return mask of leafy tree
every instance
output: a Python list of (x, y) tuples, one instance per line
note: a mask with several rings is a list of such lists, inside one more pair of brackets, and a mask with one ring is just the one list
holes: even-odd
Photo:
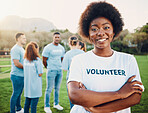
[(117, 38), (114, 39), (116, 40), (123, 41), (124, 37), (129, 34), (129, 31), (126, 29), (124, 30), (119, 34)]
[(144, 32), (138, 32), (140, 33), (137, 32), (135, 33), (134, 33), (127, 35), (124, 39), (124, 44), (128, 45), (130, 47), (135, 47), (137, 50), (138, 54), (142, 53), (141, 52), (142, 47), (145, 41), (148, 40), (148, 34), (147, 34)]
[(142, 48), (141, 47), (141, 52), (146, 53), (148, 53), (148, 40), (144, 41)]
[(133, 42), (137, 44), (137, 49), (138, 53), (141, 53), (142, 45), (143, 47), (144, 42), (148, 40), (148, 34), (144, 32), (139, 32), (141, 33), (135, 33), (133, 34), (134, 38), (133, 37)]
[(133, 34), (134, 37), (133, 42), (136, 43), (137, 43), (137, 47), (138, 53), (144, 52), (148, 52), (148, 23), (146, 23), (146, 25), (141, 26), (143, 27), (139, 27), (135, 30), (137, 31)]
[(68, 29), (62, 30), (58, 29), (54, 29), (49, 32), (58, 32), (62, 33), (69, 32), (69, 30)]
[(147, 47), (148, 47), (147, 43), (148, 45), (148, 23), (142, 27), (137, 27), (139, 28), (135, 29), (135, 33), (133, 33), (126, 35), (123, 41), (123, 43), (129, 46), (130, 47), (135, 47), (137, 50), (138, 54), (141, 54), (143, 52), (147, 52), (148, 51)]
[(145, 23), (147, 24), (142, 27), (138, 27), (136, 30), (136, 32), (144, 32), (148, 34), (148, 23)]
[(14, 36), (16, 32), (16, 31), (2, 30), (0, 32), (0, 39), (1, 37), (0, 42), (0, 48), (1, 50), (5, 49), (9, 49), (9, 51), (14, 44), (15, 44), (15, 40)]
[(37, 27), (36, 26), (32, 32), (35, 33), (37, 31)]

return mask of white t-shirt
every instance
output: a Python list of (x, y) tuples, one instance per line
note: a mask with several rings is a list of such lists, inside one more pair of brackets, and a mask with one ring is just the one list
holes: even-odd
[[(130, 77), (134, 75), (136, 75), (135, 79), (139, 81), (141, 81), (139, 70), (136, 60), (134, 57), (134, 56), (128, 54), (115, 51), (114, 50), (114, 54), (110, 57), (101, 57), (96, 55), (91, 51), (90, 51), (85, 54), (77, 55), (79, 56), (74, 57), (71, 64), (69, 77), (68, 82), (70, 81), (74, 81), (81, 82), (85, 85), (88, 90), (96, 91), (101, 92), (112, 91), (116, 91), (120, 89), (125, 83), (128, 79)], [(88, 113), (84, 108), (78, 105), (76, 105), (72, 108), (71, 113), (80, 113), (79, 111), (81, 111), (81, 113)], [(130, 113), (130, 108), (129, 108), (122, 110), (115, 113)]]

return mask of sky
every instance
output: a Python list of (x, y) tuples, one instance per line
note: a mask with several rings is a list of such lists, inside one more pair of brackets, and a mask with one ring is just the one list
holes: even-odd
[[(57, 28), (58, 29), (68, 29), (70, 32), (75, 33), (77, 32), (78, 24), (81, 13), (85, 10), (86, 6), (93, 1), (100, 1), (98, 0), (0, 0), (0, 20), (1, 20), (7, 16), (10, 15), (16, 15), (25, 18), (40, 18), (45, 19), (53, 23)], [(108, 2), (112, 4), (118, 9), (121, 14), (125, 24), (124, 29), (127, 29), (131, 32), (133, 32), (137, 27), (141, 27), (147, 23), (148, 23), (148, 0), (105, 0)], [(102, 1), (104, 0), (100, 0)]]

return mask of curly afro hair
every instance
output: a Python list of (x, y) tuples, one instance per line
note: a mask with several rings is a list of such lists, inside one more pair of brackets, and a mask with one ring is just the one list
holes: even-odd
[(81, 37), (82, 35), (82, 38), (89, 40), (87, 41), (91, 40), (89, 38), (89, 27), (91, 22), (95, 19), (99, 17), (104, 17), (111, 21), (111, 22), (113, 26), (113, 32), (115, 33), (114, 37), (115, 37), (122, 31), (123, 27), (124, 24), (120, 14), (118, 10), (112, 5), (106, 2), (93, 2), (91, 3), (90, 3), (82, 14), (79, 21), (79, 31), (78, 31), (80, 35)]

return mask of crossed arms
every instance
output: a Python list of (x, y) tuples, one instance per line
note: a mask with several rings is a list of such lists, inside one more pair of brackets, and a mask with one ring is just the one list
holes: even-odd
[(94, 92), (96, 91), (87, 90), (83, 84), (75, 81), (72, 81), (68, 83), (68, 89), (69, 97), (72, 103), (75, 104), (83, 106), (87, 111), (101, 113), (105, 113), (118, 111), (129, 107), (135, 105), (139, 103), (141, 98), (142, 92), (142, 88), (139, 86), (134, 84), (137, 84), (142, 85), (142, 83), (138, 81), (131, 81), (136, 77), (134, 76), (133, 76), (128, 79), (128, 80), (118, 91), (112, 92)]

